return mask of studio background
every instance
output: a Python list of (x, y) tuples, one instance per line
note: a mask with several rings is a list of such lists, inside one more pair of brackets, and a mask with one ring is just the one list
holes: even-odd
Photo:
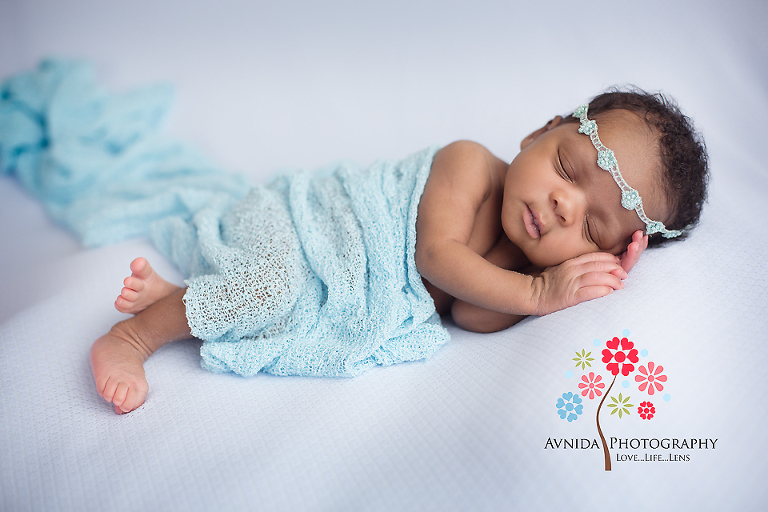
[[(215, 376), (201, 370), (195, 342), (164, 348), (146, 364), (151, 390), (145, 407), (118, 419), (95, 392), (86, 356), (92, 341), (123, 317), (111, 307), (130, 261), (141, 254), (178, 284), (182, 278), (144, 239), (89, 251), (53, 222), (10, 176), (0, 179), (0, 509), (7, 510), (253, 510), (459, 510), (649, 509), (758, 510), (766, 498), (765, 384), (768, 226), (768, 179), (763, 152), (768, 114), (768, 3), (750, 1), (540, 2), (176, 1), (0, 0), (0, 79), (32, 68), (48, 55), (91, 61), (101, 82), (113, 92), (160, 81), (174, 84), (177, 99), (166, 132), (201, 149), (216, 166), (263, 182), (278, 169), (317, 168), (344, 158), (367, 164), (379, 158), (398, 159), (425, 147), (465, 139), (481, 142), (504, 161), (513, 159), (524, 136), (611, 86), (631, 84), (672, 95), (706, 138), (712, 175), (709, 200), (698, 228), (687, 242), (644, 254), (622, 292), (485, 337), (450, 328), (453, 340), (430, 361), (380, 369), (353, 380)], [(544, 450), (547, 438), (594, 437), (594, 426), (586, 420), (573, 430), (556, 416), (555, 401), (563, 389), (572, 351), (623, 332), (666, 360), (674, 400), (650, 430), (613, 428), (627, 436), (718, 437), (717, 450), (693, 452), (688, 464), (616, 465), (610, 474), (602, 471), (602, 453)]]

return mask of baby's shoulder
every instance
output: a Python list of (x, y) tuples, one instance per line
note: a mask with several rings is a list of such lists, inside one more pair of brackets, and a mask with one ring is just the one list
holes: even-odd
[(464, 183), (469, 186), (473, 184), (476, 186), (482, 184), (492, 187), (499, 184), (499, 179), (505, 172), (507, 164), (497, 157), (483, 145), (469, 140), (459, 140), (448, 145), (439, 150), (434, 158), (430, 175), (438, 179), (446, 178), (456, 183)]
[(438, 151), (437, 155), (441, 155), (455, 159), (459, 159), (477, 162), (487, 162), (494, 163), (501, 160), (494, 155), (483, 145), (477, 142), (469, 140), (459, 140), (449, 144)]

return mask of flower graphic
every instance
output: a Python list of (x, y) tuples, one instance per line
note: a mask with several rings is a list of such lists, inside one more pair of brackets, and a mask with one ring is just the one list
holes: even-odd
[(618, 394), (618, 401), (614, 396), (610, 397), (614, 403), (610, 403), (606, 406), (613, 408), (611, 415), (614, 415), (617, 411), (620, 419), (623, 414), (630, 415), (629, 409), (635, 406), (632, 404), (628, 403), (630, 397), (623, 398), (621, 393)]
[(643, 401), (638, 408), (638, 413), (643, 420), (649, 420), (653, 418), (655, 414), (655, 408), (652, 402), (647, 402)]
[(587, 366), (591, 367), (591, 361), (594, 361), (594, 358), (590, 357), (591, 352), (587, 352), (583, 349), (580, 355), (578, 351), (576, 353), (576, 357), (572, 360), (576, 361), (576, 367), (580, 366), (583, 371)]
[(593, 399), (602, 395), (602, 390), (605, 386), (605, 383), (601, 382), (603, 376), (599, 375), (595, 375), (594, 372), (590, 372), (588, 378), (586, 374), (581, 377), (582, 382), (577, 385), (582, 390), (581, 395), (584, 396), (588, 395), (589, 399)]
[[(567, 388), (573, 391), (561, 394), (556, 405), (559, 418), (572, 422), (583, 416), (591, 416), (590, 407), (595, 407), (595, 424), (602, 447), (605, 471), (612, 471), (611, 447), (601, 424), (607, 415), (605, 407), (620, 419), (630, 415), (630, 420), (622, 421), (622, 425), (654, 419), (657, 415), (656, 406), (650, 399), (664, 394), (664, 403), (671, 400), (667, 378), (668, 369), (648, 360), (649, 350), (642, 345), (630, 340), (630, 330), (624, 329), (621, 334), (604, 342), (599, 338), (593, 339), (592, 346), (565, 351), (572, 353), (571, 360), (575, 363), (576, 371), (568, 362), (569, 369), (564, 372), (564, 377), (570, 380)], [(631, 397), (618, 392), (620, 387), (627, 388), (621, 391), (632, 393), (631, 387), (632, 377), (642, 395), (639, 399), (641, 405), (637, 406), (630, 403)], [(654, 398), (661, 408), (666, 407), (658, 398)], [(605, 366), (593, 364), (599, 358)], [(633, 419), (633, 410), (637, 411), (637, 420)], [(612, 428), (620, 428), (615, 423)], [(578, 378), (573, 378), (578, 371)]]
[(557, 404), (558, 413), (561, 419), (567, 419), (568, 423), (578, 419), (578, 416), (582, 414), (583, 405), (581, 405), (582, 399), (576, 394), (569, 392), (563, 393), (561, 398), (558, 398)]
[(638, 389), (642, 392), (646, 390), (646, 386), (649, 395), (653, 395), (657, 391), (661, 391), (664, 389), (662, 384), (659, 382), (667, 382), (667, 376), (662, 374), (663, 368), (660, 364), (654, 368), (654, 362), (648, 362), (647, 369), (642, 365), (637, 369), (642, 375), (635, 375), (635, 381), (641, 383)]
[[(625, 337), (620, 340), (617, 336), (606, 342), (607, 348), (602, 351), (603, 357), (601, 362), (608, 363), (606, 367), (615, 377), (620, 371), (623, 376), (627, 376), (635, 369), (633, 364), (639, 361), (637, 349), (634, 348), (634, 343), (630, 341)], [(619, 350), (619, 343), (621, 347)]]

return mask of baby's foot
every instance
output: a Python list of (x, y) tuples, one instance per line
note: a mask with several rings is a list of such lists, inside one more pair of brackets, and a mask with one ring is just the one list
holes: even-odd
[(141, 257), (131, 261), (130, 268), (133, 274), (124, 280), (124, 287), (115, 302), (115, 307), (119, 312), (134, 314), (138, 313), (157, 301), (171, 294), (180, 288), (165, 280), (156, 273), (145, 258)]
[(144, 373), (143, 363), (152, 353), (137, 340), (132, 339), (130, 329), (123, 329), (121, 323), (113, 327), (110, 332), (96, 340), (91, 349), (90, 358), (92, 369), (98, 392), (104, 399), (114, 404), (116, 413), (121, 414), (132, 411), (144, 403), (149, 387)]

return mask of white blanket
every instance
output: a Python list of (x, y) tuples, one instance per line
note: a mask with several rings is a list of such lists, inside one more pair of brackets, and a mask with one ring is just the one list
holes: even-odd
[[(122, 317), (112, 306), (133, 257), (146, 256), (162, 274), (179, 284), (181, 276), (143, 239), (95, 250), (85, 250), (10, 179), (0, 181), (0, 510), (529, 510), (762, 509), (766, 499), (765, 385), (768, 226), (768, 181), (763, 152), (768, 105), (766, 4), (743, 0), (724, 6), (654, 1), (635, 7), (608, 2), (517, 5), (507, 2), (463, 6), (442, 2), (390, 2), (371, 7), (357, 2), (132, 2), (119, 7), (89, 0), (4, 1), (0, 6), (0, 78), (30, 67), (50, 53), (92, 59), (112, 89), (166, 80), (175, 84), (180, 95), (170, 132), (200, 147), (222, 166), (265, 180), (276, 168), (317, 167), (345, 157), (367, 164), (378, 157), (398, 158), (423, 147), (463, 138), (480, 141), (503, 159), (513, 159), (520, 140), (555, 114), (565, 114), (609, 85), (628, 83), (671, 92), (705, 135), (711, 159), (711, 192), (700, 226), (686, 242), (645, 253), (621, 292), (490, 335), (468, 334), (449, 324), (452, 340), (429, 361), (377, 369), (353, 379), (216, 376), (200, 368), (199, 342), (180, 342), (162, 348), (145, 364), (151, 390), (144, 407), (120, 417), (96, 393), (88, 361), (90, 343)], [(581, 449), (583, 439), (600, 442), (594, 421), (596, 404), (585, 396), (583, 414), (574, 422), (559, 419), (556, 403), (586, 372), (574, 367), (575, 351), (591, 350), (595, 369), (602, 365), (598, 346), (626, 329), (647, 362), (661, 363), (668, 380), (655, 396), (640, 393), (635, 382), (616, 389), (633, 404), (629, 416), (610, 415), (607, 399), (599, 420), (607, 438), (615, 437), (611, 473), (603, 471), (603, 449)], [(636, 411), (641, 399), (655, 402), (655, 418), (641, 421)], [(668, 448), (632, 447), (644, 439), (679, 443)], [(211, 101), (206, 92), (213, 86), (228, 92), (226, 100)]]

